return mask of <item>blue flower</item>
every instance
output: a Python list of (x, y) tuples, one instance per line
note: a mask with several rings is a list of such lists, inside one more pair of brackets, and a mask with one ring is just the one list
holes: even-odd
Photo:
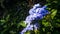
[(34, 25), (34, 29), (36, 30), (40, 27), (39, 23), (36, 22)]
[(33, 25), (31, 25), (26, 29), (29, 30), (33, 30)]
[(27, 15), (26, 21), (30, 21), (34, 20), (33, 16), (35, 15), (29, 15), (28, 17)]
[(36, 20), (44, 18), (43, 17), (43, 15), (41, 14), (37, 14), (39, 13), (35, 14), (27, 16), (27, 17), (25, 21), (25, 23), (30, 23), (34, 20), (36, 19)]
[(29, 14), (31, 14), (25, 18), (27, 19), (23, 22), (25, 22), (25, 24), (27, 24), (26, 28), (23, 29), (21, 33), (22, 34), (23, 34), (27, 31), (30, 30), (28, 31), (33, 30), (33, 26), (36, 31), (40, 26), (36, 21), (33, 25), (31, 24), (33, 20), (43, 19), (44, 16), (48, 14), (49, 14), (48, 10), (46, 10), (47, 6), (39, 7), (42, 5), (36, 4), (35, 4), (32, 9), (29, 10)]
[(45, 4), (42, 8), (46, 9), (47, 7)]
[(29, 10), (29, 14), (31, 15), (36, 12), (36, 9), (42, 6), (40, 4), (36, 4), (33, 6), (34, 7)]
[(23, 34), (27, 31), (33, 30), (33, 25), (28, 24), (27, 27), (22, 30), (21, 34)]
[(38, 3), (39, 4), (36, 4), (32, 7), (35, 9), (40, 7), (42, 6)]
[(48, 15), (48, 10), (44, 9), (47, 7), (45, 6), (41, 7), (43, 8), (38, 8), (34, 10), (35, 9), (32, 9), (29, 11), (30, 15), (26, 17), (26, 20), (24, 20), (28, 23), (31, 23), (33, 20), (38, 19), (42, 19), (47, 13)]
[(33, 8), (29, 10), (29, 14), (32, 15), (35, 13), (35, 8), (34, 10)]
[(44, 15), (49, 14), (48, 10), (46, 10), (47, 6), (42, 6), (44, 7), (33, 9), (33, 8), (29, 10), (29, 14), (32, 15), (37, 13), (42, 14)]

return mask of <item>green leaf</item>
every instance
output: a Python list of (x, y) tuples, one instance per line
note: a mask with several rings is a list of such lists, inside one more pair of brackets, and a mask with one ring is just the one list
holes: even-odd
[(17, 27), (24, 26), (22, 27), (26, 27), (26, 23), (25, 25), (24, 21), (20, 21), (22, 22), (19, 22)]
[(4, 20), (0, 20), (0, 22), (7, 22)]
[(53, 9), (51, 15), (52, 20), (53, 19), (57, 12), (57, 10)]
[(46, 27), (51, 26), (51, 23), (49, 22), (42, 22), (42, 24)]
[(24, 34), (30, 34), (30, 31), (28, 31)]
[(4, 20), (0, 20), (0, 24), (2, 25), (7, 22)]
[(43, 32), (45, 32), (45, 28), (42, 28)]
[(10, 15), (7, 15), (6, 20), (7, 22), (9, 19)]

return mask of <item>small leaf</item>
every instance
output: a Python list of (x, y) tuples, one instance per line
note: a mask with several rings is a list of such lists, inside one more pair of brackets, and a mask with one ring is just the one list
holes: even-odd
[(7, 22), (4, 20), (0, 20), (2, 22)]
[(28, 31), (24, 34), (30, 34), (30, 31)]
[(0, 20), (0, 24), (2, 25), (7, 21), (4, 20)]
[(37, 30), (34, 30), (35, 34), (41, 34), (39, 32), (41, 31)]
[(26, 25), (23, 20), (22, 22), (21, 20), (20, 24), (19, 22), (17, 27), (21, 26), (26, 27)]
[(46, 27), (51, 26), (51, 23), (47, 22), (42, 22), (42, 24)]
[(45, 28), (42, 28), (43, 32), (45, 32)]
[(57, 12), (58, 11), (53, 9), (51, 15), (52, 20), (53, 19)]
[(6, 20), (7, 22), (9, 19), (10, 15), (7, 15)]

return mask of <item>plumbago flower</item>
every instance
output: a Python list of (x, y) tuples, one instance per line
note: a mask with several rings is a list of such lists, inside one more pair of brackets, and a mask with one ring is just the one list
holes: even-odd
[(33, 25), (32, 21), (34, 20), (43, 19), (44, 16), (48, 14), (49, 14), (48, 10), (46, 10), (47, 6), (40, 7), (42, 6), (40, 4), (36, 4), (33, 6), (34, 7), (30, 9), (29, 12), (30, 15), (26, 17), (26, 21), (25, 19), (24, 23), (27, 24), (26, 28), (25, 28), (19, 33), (23, 34), (27, 31), (33, 30), (34, 27), (34, 30), (37, 30), (39, 26), (39, 23), (37, 22), (36, 21)]

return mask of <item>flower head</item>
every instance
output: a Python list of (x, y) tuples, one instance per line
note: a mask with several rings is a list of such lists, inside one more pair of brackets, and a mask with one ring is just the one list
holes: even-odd
[(29, 10), (29, 14), (31, 14), (25, 18), (27, 19), (24, 21), (27, 25), (26, 28), (23, 29), (21, 33), (21, 34), (25, 34), (23, 33), (29, 30), (33, 30), (33, 26), (36, 31), (40, 26), (36, 21), (34, 24), (31, 24), (33, 20), (43, 19), (44, 16), (48, 14), (49, 14), (48, 10), (46, 10), (47, 6), (39, 7), (42, 5), (38, 4), (35, 4), (32, 9)]

